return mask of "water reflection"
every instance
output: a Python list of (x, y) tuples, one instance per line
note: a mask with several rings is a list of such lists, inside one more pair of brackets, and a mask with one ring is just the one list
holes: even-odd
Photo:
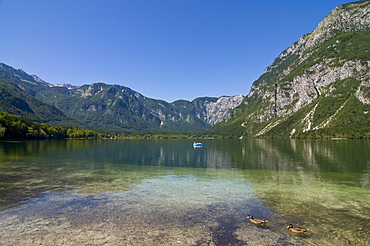
[[(370, 146), (369, 141), (361, 140), (336, 141), (330, 140), (270, 140), (260, 139), (241, 142), (240, 151), (228, 151), (231, 155), (238, 168), (247, 169), (255, 168), (259, 169), (280, 170), (294, 170), (298, 167), (302, 167), (305, 171), (322, 172), (362, 172), (366, 166), (370, 158), (370, 153), (368, 150)], [(235, 146), (229, 148), (235, 148)]]
[[(338, 141), (322, 140), (204, 140), (202, 148), (193, 149), (191, 140), (69, 140), (67, 141), (44, 141), (6, 142), (0, 143), (0, 211), (17, 205), (22, 201), (28, 202), (52, 191), (62, 192), (77, 189), (79, 193), (78, 198), (71, 196), (72, 200), (85, 199), (89, 206), (97, 203), (81, 193), (105, 196), (106, 192), (118, 192), (115, 202), (114, 208), (136, 204), (142, 209), (148, 206), (157, 207), (157, 213), (168, 212), (168, 221), (175, 217), (175, 212), (184, 211), (183, 215), (193, 223), (208, 223), (215, 237), (223, 231), (222, 226), (231, 225), (229, 221), (236, 221), (232, 228), (240, 231), (239, 235), (235, 231), (227, 233), (239, 237), (233, 241), (238, 242), (250, 228), (242, 226), (244, 217), (250, 213), (269, 218), (269, 232), (274, 231), (274, 236), (288, 240), (285, 225), (290, 223), (308, 227), (312, 233), (304, 242), (327, 244), (335, 240), (339, 245), (354, 244), (362, 244), (370, 239), (367, 229), (370, 218), (370, 162), (369, 141), (362, 140), (342, 140)], [(182, 224), (187, 224), (186, 219), (178, 217)], [(266, 232), (254, 231), (264, 237)], [(132, 199), (123, 201), (120, 196)], [(196, 209), (196, 204), (203, 205)], [(63, 203), (60, 198), (57, 203)]]
[(328, 140), (270, 140), (258, 139), (256, 140), (204, 140), (204, 148), (192, 149), (192, 141), (184, 140), (86, 140), (74, 140), (7, 142), (0, 142), (0, 164), (10, 160), (23, 159), (29, 157), (42, 156), (46, 158), (67, 159), (82, 161), (89, 161), (150, 166), (190, 167), (205, 168), (229, 168), (250, 169), (293, 170), (299, 165), (308, 171), (335, 172), (362, 172), (367, 169), (368, 162), (370, 158), (369, 141), (363, 140), (342, 140), (338, 141)]
[(256, 149), (255, 145), (251, 147), (248, 143), (244, 143), (244, 150), (241, 155), (250, 157), (244, 159), (243, 168), (254, 168), (254, 171), (249, 171), (247, 176), (253, 184), (252, 186), (262, 199), (267, 207), (278, 213), (270, 220), (289, 222), (310, 227), (313, 235), (308, 241), (317, 242), (328, 245), (335, 241), (340, 245), (354, 244), (362, 245), (364, 241), (368, 242), (369, 234), (367, 229), (370, 218), (369, 162), (368, 141), (302, 141), (292, 140), (279, 142), (279, 140), (257, 140), (255, 143), (258, 149), (257, 153), (247, 154), (249, 150)]

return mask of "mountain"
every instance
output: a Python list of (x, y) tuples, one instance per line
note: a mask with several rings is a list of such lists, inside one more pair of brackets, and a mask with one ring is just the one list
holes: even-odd
[(216, 133), (232, 137), (265, 137), (280, 138), (289, 137), (293, 138), (338, 137), (370, 137), (370, 69), (370, 29), (370, 0), (350, 3), (338, 6), (325, 18), (320, 22), (315, 30), (303, 36), (280, 54), (258, 79), (253, 84), (249, 93), (240, 105), (231, 112), (231, 117), (211, 130), (210, 133)]
[(22, 70), (16, 70), (4, 64), (0, 64), (0, 111), (2, 111), (19, 116), (25, 117), (38, 122), (42, 122), (61, 123), (62, 121), (67, 122), (71, 125), (76, 125), (75, 122), (71, 121), (62, 111), (48, 104), (36, 99), (32, 94), (34, 94), (31, 90), (27, 92), (22, 87), (23, 80), (30, 84), (30, 89), (34, 83), (47, 84), (35, 76), (31, 76), (27, 74)]
[(0, 111), (30, 118), (39, 122), (56, 122), (64, 125), (69, 123), (92, 130), (105, 131), (127, 131), (192, 133), (205, 131), (227, 118), (231, 110), (240, 104), (244, 97), (240, 95), (229, 97), (225, 96), (218, 98), (204, 97), (195, 99), (192, 101), (180, 100), (170, 103), (165, 101), (148, 98), (127, 87), (119, 85), (110, 85), (103, 83), (96, 83), (89, 85), (75, 86), (67, 84), (54, 85), (46, 82), (34, 75), (30, 75), (20, 69), (15, 69), (5, 64), (0, 64), (0, 85), (2, 89), (0, 93)]

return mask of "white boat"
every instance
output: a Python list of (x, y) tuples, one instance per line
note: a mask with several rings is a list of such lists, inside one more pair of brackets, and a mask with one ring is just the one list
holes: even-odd
[(202, 147), (202, 143), (198, 142), (194, 142), (193, 145), (193, 147)]

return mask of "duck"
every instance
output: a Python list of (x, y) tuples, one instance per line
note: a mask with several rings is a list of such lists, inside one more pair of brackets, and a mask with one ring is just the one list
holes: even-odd
[(287, 226), (285, 227), (289, 229), (289, 231), (297, 233), (307, 233), (305, 232), (309, 231), (309, 229), (300, 227), (295, 227), (291, 224), (290, 224)]
[(267, 225), (265, 224), (269, 221), (268, 220), (264, 220), (256, 218), (255, 218), (251, 215), (249, 215), (245, 218), (249, 218), (249, 221), (254, 224), (259, 225)]

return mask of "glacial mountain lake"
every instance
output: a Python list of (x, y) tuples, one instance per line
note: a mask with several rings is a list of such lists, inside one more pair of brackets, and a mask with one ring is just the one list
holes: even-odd
[[(15, 245), (370, 245), (370, 141), (366, 140), (203, 140), (203, 148), (193, 148), (191, 140), (47, 140), (43, 141), (22, 141), (0, 142), (0, 246)], [(294, 234), (286, 228), (289, 223), (310, 229), (306, 234)], [(247, 215), (268, 220), (267, 226), (258, 226), (248, 222)]]

